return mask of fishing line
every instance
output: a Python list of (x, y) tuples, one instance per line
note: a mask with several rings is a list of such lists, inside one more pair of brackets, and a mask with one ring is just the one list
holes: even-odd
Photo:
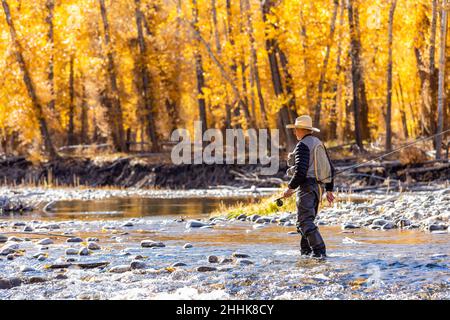
[[(450, 132), (450, 128), (444, 131), (433, 135), (418, 139), (412, 142), (397, 148), (384, 154), (351, 166), (340, 171), (331, 176), (329, 176), (323, 179), (318, 181), (318, 183), (322, 183), (322, 180), (325, 180), (329, 178), (334, 178), (339, 175), (343, 173), (357, 168), (363, 165), (373, 161), (379, 160), (383, 158), (398, 152), (402, 150), (424, 141), (429, 140), (438, 136), (443, 135)], [(286, 197), (283, 196), (275, 199), (276, 205), (282, 207), (283, 203), (282, 199)], [(314, 191), (310, 191), (300, 196), (299, 199), (313, 192)]]

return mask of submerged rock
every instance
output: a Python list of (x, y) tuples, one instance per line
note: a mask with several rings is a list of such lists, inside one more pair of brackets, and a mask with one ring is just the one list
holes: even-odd
[(67, 250), (66, 248), (65, 254), (68, 255), (77, 255), (79, 252), (80, 251), (74, 248), (68, 248)]
[(165, 247), (165, 245), (164, 243), (151, 240), (144, 240), (142, 241), (141, 242), (141, 247), (152, 248), (156, 248)]
[(209, 256), (208, 257), (208, 262), (211, 263), (217, 263), (219, 262), (219, 258), (217, 256), (213, 255)]
[(1, 235), (0, 236), (0, 243), (4, 243), (8, 241), (8, 237)]
[(73, 238), (69, 238), (65, 241), (68, 243), (78, 243), (83, 242), (83, 239), (79, 237), (71, 237)]
[(141, 261), (137, 260), (131, 262), (130, 267), (132, 269), (145, 269), (147, 267), (145, 263)]
[(191, 220), (187, 222), (186, 227), (187, 228), (199, 228), (207, 226), (208, 224), (205, 223), (197, 220)]
[(78, 251), (78, 254), (81, 256), (86, 256), (90, 254), (90, 252), (88, 248), (84, 247), (82, 248)]
[(90, 250), (99, 250), (102, 248), (95, 242), (89, 242), (87, 248)]
[(216, 267), (206, 266), (201, 266), (197, 268), (197, 271), (200, 272), (207, 272), (216, 271), (217, 269)]
[(38, 245), (49, 245), (54, 243), (52, 239), (48, 238), (45, 238), (37, 242)]
[(233, 257), (238, 259), (241, 258), (249, 258), (250, 256), (246, 254), (237, 252), (236, 252), (232, 254)]
[(184, 249), (188, 249), (193, 247), (194, 246), (190, 243), (186, 243), (183, 247)]
[(174, 263), (170, 266), (173, 267), (180, 267), (187, 266), (187, 264), (181, 262), (178, 262)]
[(245, 259), (238, 259), (236, 262), (236, 264), (241, 265), (250, 265), (254, 264), (251, 260)]

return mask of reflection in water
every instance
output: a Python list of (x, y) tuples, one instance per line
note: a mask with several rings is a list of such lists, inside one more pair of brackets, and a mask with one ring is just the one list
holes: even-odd
[(248, 203), (252, 201), (259, 201), (253, 198), (229, 198), (225, 199), (209, 198), (195, 198), (165, 199), (143, 198), (111, 198), (102, 200), (83, 200), (61, 201), (56, 203), (46, 215), (53, 218), (79, 219), (94, 218), (120, 218), (143, 217), (179, 216), (193, 218), (199, 218), (209, 214), (218, 209), (222, 205), (231, 205), (240, 202)]

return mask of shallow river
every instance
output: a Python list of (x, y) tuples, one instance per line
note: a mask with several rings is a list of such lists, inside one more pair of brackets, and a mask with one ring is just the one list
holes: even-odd
[[(98, 237), (101, 249), (88, 256), (75, 256), (77, 262), (106, 261), (111, 264), (103, 269), (82, 269), (70, 267), (65, 271), (44, 268), (64, 257), (66, 248), (81, 248), (81, 243), (66, 244), (64, 236), (52, 238), (55, 243), (43, 250), (34, 243), (43, 236), (28, 236), (32, 241), (21, 242), (21, 248), (26, 252), (12, 261), (0, 258), (0, 277), (21, 277), (25, 274), (19, 270), (25, 265), (33, 268), (26, 275), (46, 278), (47, 282), (23, 285), (7, 290), (0, 290), (0, 299), (156, 299), (160, 298), (255, 299), (396, 299), (415, 298), (419, 299), (450, 298), (450, 233), (435, 234), (416, 231), (378, 231), (362, 229), (343, 233), (340, 227), (320, 227), (327, 244), (329, 258), (324, 262), (301, 258), (298, 251), (299, 235), (287, 234), (296, 228), (269, 224), (256, 230), (250, 222), (232, 221), (219, 222), (210, 229), (186, 229), (186, 222), (174, 221), (182, 216), (187, 219), (208, 218), (210, 213), (218, 208), (222, 199), (113, 199), (104, 200), (59, 202), (47, 214), (35, 213), (21, 217), (16, 216), (2, 217), (0, 222), (25, 221), (29, 225), (52, 222), (59, 223), (60, 229), (50, 231), (56, 234), (72, 234), (83, 238)], [(207, 262), (208, 256), (231, 257), (233, 252), (245, 253), (253, 264), (220, 264)], [(147, 268), (120, 273), (110, 273), (109, 268), (119, 265), (128, 265), (139, 254)], [(162, 248), (141, 248), (140, 241), (146, 239), (161, 241), (166, 245)], [(39, 261), (31, 256), (41, 251), (48, 253), (45, 261)], [(207, 272), (196, 271), (198, 266), (215, 266), (218, 270)], [(55, 280), (55, 276), (62, 273), (68, 277), (64, 280)], [(185, 263), (184, 267), (170, 268), (176, 262)], [(183, 249), (185, 243), (191, 243), (193, 248)], [(240, 199), (228, 199), (228, 204)], [(123, 224), (131, 221), (129, 227)]]

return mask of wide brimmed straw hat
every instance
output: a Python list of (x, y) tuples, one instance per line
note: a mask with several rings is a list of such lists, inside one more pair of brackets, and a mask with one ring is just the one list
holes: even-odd
[(316, 128), (312, 126), (312, 121), (311, 117), (307, 115), (304, 115), (297, 118), (296, 119), (295, 124), (290, 124), (286, 126), (287, 128), (291, 129), (296, 128), (300, 128), (310, 130), (316, 132), (320, 132), (320, 129)]

